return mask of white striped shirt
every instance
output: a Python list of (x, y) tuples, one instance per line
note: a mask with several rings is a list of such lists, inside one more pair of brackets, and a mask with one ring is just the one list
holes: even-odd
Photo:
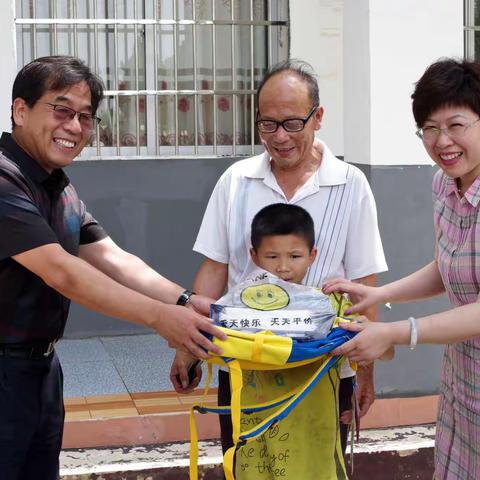
[(218, 181), (210, 199), (193, 249), (211, 259), (229, 265), (228, 287), (238, 284), (255, 268), (250, 257), (250, 228), (254, 215), (264, 206), (274, 203), (289, 203), (296, 204), (306, 209), (314, 220), (318, 256), (303, 281), (306, 285), (319, 286), (328, 278), (338, 276), (355, 279), (387, 270), (386, 264), (378, 228), (375, 201), (365, 176), (358, 168), (336, 158), (323, 143), (323, 155), (320, 167), (295, 194), (293, 198), (288, 201), (271, 171), (268, 154), (263, 154), (237, 162), (224, 172)]
[(256, 268), (251, 259), (249, 251), (251, 246), (250, 235), (251, 223), (256, 213), (265, 206), (274, 203), (291, 203), (301, 206), (309, 212), (315, 224), (315, 235), (318, 252), (316, 259), (306, 274), (303, 284), (320, 287), (326, 279), (339, 276), (351, 279), (356, 279), (387, 270), (383, 249), (378, 228), (375, 202), (366, 177), (358, 168), (336, 158), (322, 142), (323, 154), (320, 167), (288, 201), (271, 171), (268, 153), (239, 161), (226, 170), (217, 183), (210, 199), (193, 249), (216, 262), (228, 264), (228, 288), (240, 283)]

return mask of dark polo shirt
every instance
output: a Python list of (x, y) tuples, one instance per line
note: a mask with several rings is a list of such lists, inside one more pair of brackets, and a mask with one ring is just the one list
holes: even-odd
[(60, 169), (55, 170), (50, 174), (16, 144), (10, 134), (4, 132), (0, 139), (0, 344), (28, 344), (55, 340), (62, 336), (68, 315), (70, 300), (51, 288), (39, 277), (15, 261), (10, 257), (43, 245), (57, 243), (70, 254), (78, 256), (79, 245), (95, 242), (107, 236), (104, 230), (87, 211), (65, 173)]

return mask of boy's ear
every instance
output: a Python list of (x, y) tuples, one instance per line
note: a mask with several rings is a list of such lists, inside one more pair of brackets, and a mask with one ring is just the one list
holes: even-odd
[(316, 258), (317, 254), (317, 248), (314, 246), (311, 251), (310, 254), (309, 258), (310, 264), (311, 265), (313, 264)]
[(252, 246), (250, 249), (250, 254), (253, 262), (258, 266), (258, 259), (257, 254), (254, 248)]

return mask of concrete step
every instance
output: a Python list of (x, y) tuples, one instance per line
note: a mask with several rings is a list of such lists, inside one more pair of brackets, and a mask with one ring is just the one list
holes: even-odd
[[(61, 480), (188, 480), (189, 452), (189, 442), (118, 448), (78, 449), (63, 450), (61, 456)], [(433, 448), (435, 429), (433, 425), (418, 426), (372, 430), (362, 430), (360, 440), (355, 447), (353, 480), (431, 480), (433, 472)], [(199, 480), (220, 480), (222, 476), (222, 459), (220, 443), (216, 440), (199, 442)]]

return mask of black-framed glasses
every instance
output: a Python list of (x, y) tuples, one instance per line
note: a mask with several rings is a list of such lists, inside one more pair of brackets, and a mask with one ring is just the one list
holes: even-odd
[(421, 128), (416, 131), (416, 135), (421, 139), (426, 142), (431, 142), (436, 141), (442, 132), (446, 134), (449, 138), (454, 139), (463, 137), (466, 133), (468, 129), (480, 120), (480, 117), (474, 121), (466, 124), (457, 121), (448, 126), (444, 128), (440, 128), (429, 126)]
[(73, 120), (78, 114), (78, 119), (82, 129), (88, 130), (92, 130), (100, 123), (101, 119), (93, 114), (75, 111), (75, 110), (60, 104), (53, 104), (46, 102), (46, 105), (48, 105), (53, 109), (54, 117), (56, 120), (64, 122)]
[(276, 132), (280, 125), (286, 132), (299, 132), (304, 129), (305, 125), (315, 112), (319, 105), (315, 105), (309, 113), (306, 118), (292, 118), (281, 121), (271, 120), (263, 120), (261, 119), (256, 121), (256, 125), (259, 131), (263, 133), (272, 133)]

